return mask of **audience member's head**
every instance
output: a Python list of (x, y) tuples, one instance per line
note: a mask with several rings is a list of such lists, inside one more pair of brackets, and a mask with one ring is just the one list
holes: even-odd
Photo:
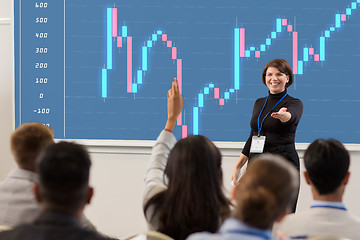
[(15, 160), (20, 168), (32, 171), (35, 171), (36, 159), (39, 155), (49, 144), (54, 143), (53, 137), (54, 133), (52, 129), (40, 123), (33, 122), (35, 123), (27, 123), (23, 124), (17, 128), (14, 132), (11, 137), (11, 151), (13, 155)]
[(204, 231), (216, 232), (225, 218), (229, 216), (230, 210), (229, 206), (230, 202), (223, 193), (222, 170), (221, 166), (222, 162), (222, 157), (220, 151), (210, 140), (203, 136), (199, 135), (194, 135), (178, 141), (170, 152), (165, 170), (167, 189), (150, 199), (145, 207), (145, 211), (150, 206), (154, 206), (154, 213), (158, 215), (159, 223), (159, 227), (158, 231), (162, 232), (178, 240), (184, 239), (190, 234), (195, 232)]
[[(168, 179), (168, 192), (175, 191), (185, 188), (183, 187), (185, 186), (189, 188), (186, 190), (194, 190), (197, 194), (201, 195), (200, 198), (204, 198), (204, 201), (208, 197), (215, 198), (218, 193), (222, 193), (222, 170), (221, 166), (222, 162), (222, 158), (221, 153), (217, 147), (206, 137), (199, 135), (193, 135), (179, 141), (176, 144), (169, 155), (167, 165), (165, 169), (165, 174)], [(205, 191), (204, 186), (209, 190)], [(184, 193), (191, 194), (191, 191)], [(208, 193), (208, 196), (203, 195)]]
[(235, 191), (235, 196), (237, 205), (233, 213), (233, 216), (248, 225), (260, 229), (270, 229), (275, 221), (279, 220), (290, 210), (292, 205), (295, 200), (299, 186), (299, 173), (290, 163), (280, 156), (269, 154), (262, 154), (253, 158), (245, 173), (236, 186)]
[(309, 145), (304, 155), (304, 159), (306, 171), (305, 176), (312, 184), (316, 190), (320, 195), (324, 195), (334, 193), (344, 182), (345, 179), (347, 184), (349, 174), (348, 169), (349, 169), (350, 159), (348, 151), (345, 148), (342, 143), (336, 140), (332, 139), (327, 140), (321, 139), (317, 139)]
[(91, 164), (89, 154), (83, 146), (73, 143), (61, 142), (49, 146), (39, 158), (37, 164), (37, 170), (39, 174), (39, 182), (38, 187), (35, 187), (35, 193), (43, 207), (43, 208), (57, 210), (67, 212), (76, 215), (81, 213), (85, 205), (90, 202), (93, 191), (89, 186), (89, 172)]

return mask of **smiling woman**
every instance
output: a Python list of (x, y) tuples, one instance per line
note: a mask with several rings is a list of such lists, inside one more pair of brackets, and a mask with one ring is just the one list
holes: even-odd
[[(250, 135), (238, 160), (234, 168), (232, 176), (233, 181), (238, 181), (241, 169), (248, 160), (250, 162), (251, 158), (257, 154), (267, 152), (281, 155), (294, 165), (299, 171), (299, 157), (295, 148), (295, 133), (303, 111), (303, 105), (301, 101), (288, 95), (287, 88), (293, 83), (293, 75), (292, 70), (288, 62), (283, 59), (274, 59), (264, 67), (262, 75), (262, 80), (269, 90), (269, 96), (257, 99), (254, 105), (252, 118), (250, 123), (251, 129)], [(295, 211), (295, 205), (293, 210)]]
[(268, 87), (271, 94), (275, 94), (283, 92), (285, 89), (286, 84), (289, 82), (289, 75), (286, 74), (279, 71), (277, 68), (273, 67), (269, 67), (266, 72), (266, 76), (265, 81), (266, 86)]

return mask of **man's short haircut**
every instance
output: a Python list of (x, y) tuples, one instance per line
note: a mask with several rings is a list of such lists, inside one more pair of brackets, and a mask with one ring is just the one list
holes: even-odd
[(39, 157), (37, 165), (37, 170), (39, 174), (39, 184), (40, 196), (43, 202), (49, 204), (54, 208), (61, 210), (73, 212), (79, 210), (85, 203), (89, 187), (89, 174), (91, 163), (90, 157), (86, 149), (82, 145), (66, 142), (59, 142), (48, 147), (43, 154)]
[(311, 143), (305, 152), (304, 159), (306, 171), (308, 172), (309, 177), (315, 188), (319, 193), (321, 195), (332, 193), (339, 187), (347, 173), (349, 168), (350, 163), (350, 159), (349, 154), (342, 143), (336, 140), (332, 139), (326, 140), (322, 139), (318, 139)]
[(31, 170), (35, 170), (36, 159), (39, 155), (49, 144), (54, 143), (53, 136), (54, 138), (54, 133), (52, 129), (40, 123), (35, 122), (31, 123), (27, 123), (23, 124), (16, 129), (12, 135), (10, 144), (12, 153), (14, 157), (20, 168)]

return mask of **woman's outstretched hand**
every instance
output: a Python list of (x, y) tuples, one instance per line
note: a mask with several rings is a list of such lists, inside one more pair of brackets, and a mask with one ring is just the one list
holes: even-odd
[(291, 119), (291, 115), (288, 111), (287, 113), (287, 108), (284, 107), (282, 108), (277, 112), (273, 112), (271, 115), (271, 117), (278, 119), (282, 122), (284, 123), (289, 121)]
[(183, 104), (183, 99), (181, 94), (180, 94), (178, 85), (177, 78), (174, 78), (174, 81), (172, 82), (172, 86), (169, 90), (167, 94), (167, 101), (168, 117), (167, 122), (165, 128), (167, 130), (173, 131), (174, 128), (178, 117), (182, 110)]

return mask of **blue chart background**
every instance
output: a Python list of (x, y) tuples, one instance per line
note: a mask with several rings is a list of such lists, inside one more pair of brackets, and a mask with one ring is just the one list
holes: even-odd
[[(123, 0), (119, 1), (95, 0), (78, 0), (49, 2), (49, 7), (41, 12), (28, 3), (15, 0), (15, 49), (16, 125), (31, 121), (38, 121), (50, 124), (57, 138), (145, 140), (154, 140), (166, 122), (166, 93), (176, 72), (176, 64), (171, 58), (171, 49), (159, 40), (148, 52), (148, 69), (136, 94), (126, 92), (126, 47), (120, 48), (113, 47), (113, 70), (108, 70), (108, 99), (101, 98), (101, 70), (106, 63), (106, 7), (118, 7), (118, 29), (123, 25), (128, 26), (128, 35), (133, 37), (133, 77), (141, 65), (141, 48), (156, 30), (161, 30), (168, 35), (168, 39), (173, 41), (178, 51), (178, 58), (183, 59), (183, 87), (185, 123), (188, 127), (188, 134), (192, 134), (192, 108), (197, 105), (197, 96), (210, 82), (220, 89), (220, 98), (226, 90), (234, 87), (234, 27), (246, 28), (246, 50), (252, 45), (258, 49), (276, 28), (276, 18), (287, 18), (299, 34), (299, 60), (303, 60), (302, 47), (315, 47), (316, 54), (319, 50), (319, 39), (329, 27), (335, 26), (335, 13), (345, 13), (345, 9), (350, 7), (351, 1), (304, 0), (292, 2), (281, 0), (277, 1), (253, 0), (249, 1), (229, 0), (184, 0), (180, 1), (156, 0)], [(310, 142), (317, 138), (335, 138), (347, 143), (359, 143), (360, 125), (360, 84), (358, 71), (360, 59), (360, 9), (355, 9), (347, 20), (326, 41), (326, 60), (322, 62), (308, 61), (304, 67), (304, 75), (295, 75), (295, 83), (289, 89), (289, 94), (302, 100), (304, 104), (304, 111), (296, 136), (296, 142)], [(207, 95), (199, 114), (199, 133), (215, 141), (246, 141), (250, 131), (249, 123), (254, 102), (258, 98), (267, 95), (267, 89), (261, 82), (262, 67), (273, 58), (285, 58), (292, 66), (292, 35), (284, 29), (258, 59), (253, 56), (240, 59), (241, 87), (221, 107), (213, 97), (213, 93)], [(38, 14), (49, 17), (49, 38), (43, 43), (49, 47), (49, 54), (45, 57), (50, 66), (45, 72), (52, 80), (44, 87), (37, 86), (31, 81), (25, 81), (25, 76), (31, 79), (37, 76), (29, 62), (38, 57), (30, 48), (39, 43), (33, 37), (39, 25), (30, 24)], [(40, 106), (51, 107), (51, 113), (46, 115), (36, 114), (33, 110)], [(38, 91), (45, 93), (44, 99), (38, 100)], [(182, 137), (178, 126), (175, 132), (178, 138)], [(65, 57), (65, 69), (62, 64)], [(65, 19), (65, 36), (64, 31), (64, 15)]]

